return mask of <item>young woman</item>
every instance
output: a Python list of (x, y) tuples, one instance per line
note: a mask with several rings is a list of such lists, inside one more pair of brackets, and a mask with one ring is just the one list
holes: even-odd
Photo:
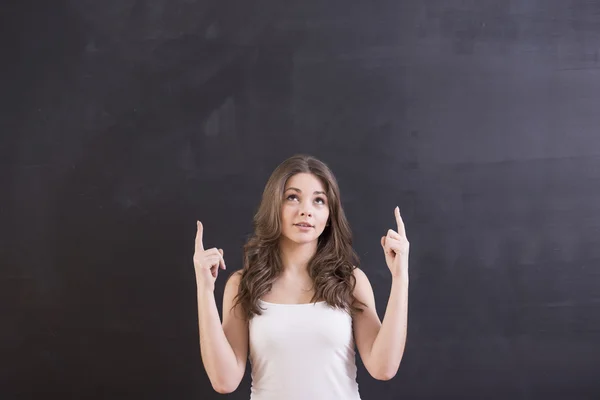
[(222, 248), (203, 249), (203, 225), (198, 221), (194, 260), (197, 281), (200, 347), (203, 364), (214, 389), (220, 393), (230, 393), (237, 388), (245, 373), (246, 361), (250, 359), (252, 380), (251, 399), (313, 399), (360, 399), (356, 378), (355, 345), (368, 372), (377, 380), (389, 380), (396, 374), (404, 352), (407, 330), (409, 244), (398, 208), (394, 210), (398, 230), (390, 229), (380, 240), (392, 280), (391, 290), (383, 322), (378, 317), (371, 285), (366, 275), (358, 266), (358, 259), (352, 247), (351, 230), (341, 205), (338, 184), (332, 172), (324, 163), (310, 156), (298, 155), (288, 159), (277, 167), (267, 182), (259, 208), (254, 218), (254, 234), (244, 246), (244, 266), (229, 277), (224, 291), (222, 324), (215, 304), (214, 287), (219, 269), (226, 269)]

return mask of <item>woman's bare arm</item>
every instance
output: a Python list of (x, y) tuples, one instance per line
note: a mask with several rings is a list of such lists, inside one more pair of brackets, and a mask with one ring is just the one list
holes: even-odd
[(367, 305), (362, 313), (358, 313), (354, 319), (354, 329), (356, 344), (365, 367), (372, 377), (379, 380), (389, 380), (396, 374), (404, 354), (407, 334), (408, 292), (408, 278), (404, 279), (397, 278), (393, 280), (392, 286), (383, 322), (381, 322), (376, 312), (374, 295), (370, 282), (363, 271), (357, 268), (354, 272), (357, 284), (354, 293), (357, 299)]
[(213, 387), (218, 393), (231, 393), (239, 386), (245, 371), (248, 349), (248, 326), (239, 305), (232, 309), (233, 302), (238, 290), (241, 274), (239, 270), (231, 275), (225, 286), (223, 302), (223, 322), (221, 323), (215, 301), (214, 292), (208, 290), (198, 289), (199, 330), (201, 355), (204, 366)]

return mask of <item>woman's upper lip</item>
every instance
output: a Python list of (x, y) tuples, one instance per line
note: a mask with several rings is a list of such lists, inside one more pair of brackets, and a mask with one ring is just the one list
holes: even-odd
[(313, 227), (313, 225), (305, 222), (300, 222), (302, 223), (298, 223), (294, 225), (304, 225), (309, 227)]

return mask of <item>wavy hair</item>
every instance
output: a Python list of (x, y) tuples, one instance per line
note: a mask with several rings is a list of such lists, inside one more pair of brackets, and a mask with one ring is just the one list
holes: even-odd
[(342, 309), (351, 314), (363, 310), (357, 306), (358, 301), (353, 294), (356, 283), (353, 271), (359, 264), (359, 258), (352, 246), (352, 236), (351, 229), (341, 205), (338, 183), (332, 172), (326, 164), (312, 156), (300, 154), (289, 158), (277, 166), (266, 183), (260, 204), (253, 220), (254, 233), (245, 244), (243, 250), (243, 267), (238, 292), (235, 299), (234, 307), (239, 304), (247, 320), (262, 313), (258, 303), (261, 298), (271, 290), (273, 284), (283, 270), (279, 249), (279, 241), (282, 230), (281, 211), (285, 186), (289, 178), (299, 173), (310, 173), (320, 179), (325, 188), (329, 206), (329, 222), (318, 240), (317, 251), (308, 263), (308, 272), (313, 284), (314, 295), (311, 301), (323, 300), (331, 306)]

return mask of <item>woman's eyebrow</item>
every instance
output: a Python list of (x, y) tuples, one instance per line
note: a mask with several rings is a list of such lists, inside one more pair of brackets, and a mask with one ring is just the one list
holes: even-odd
[[(290, 187), (285, 190), (287, 192), (289, 190), (293, 190), (299, 193), (301, 193), (303, 192), (299, 189), (294, 187)], [(326, 196), (326, 193), (322, 191), (316, 191), (312, 194), (322, 194)]]

